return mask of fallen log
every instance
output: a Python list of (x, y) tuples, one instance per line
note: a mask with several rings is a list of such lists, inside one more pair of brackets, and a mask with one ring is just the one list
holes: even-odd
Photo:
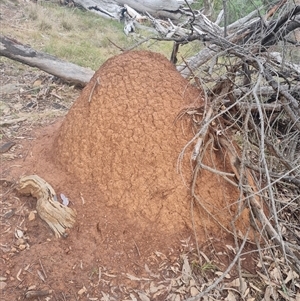
[(113, 1), (107, 0), (100, 0), (102, 1), (96, 0), (74, 0), (74, 4), (75, 3), (81, 7), (98, 15), (107, 19), (111, 19), (120, 20), (121, 15), (122, 7)]
[[(122, 16), (122, 12), (125, 6), (128, 5), (139, 13), (143, 13), (147, 12), (156, 17), (161, 18), (169, 18), (173, 20), (178, 20), (182, 17), (184, 13), (180, 9), (186, 2), (179, 0), (139, 0), (125, 0), (127, 1), (121, 0), (73, 0), (75, 4), (80, 6), (87, 10), (97, 14), (105, 18), (112, 19), (120, 20)], [(188, 2), (191, 3), (194, 1), (189, 0)]]
[(15, 60), (28, 65), (32, 67), (36, 67), (48, 73), (58, 77), (67, 83), (74, 84), (78, 86), (85, 86), (90, 80), (94, 73), (94, 71), (90, 69), (79, 66), (78, 65), (61, 60), (54, 56), (41, 52), (35, 50), (26, 45), (22, 44), (16, 40), (0, 35), (0, 56), (4, 56), (10, 59)]

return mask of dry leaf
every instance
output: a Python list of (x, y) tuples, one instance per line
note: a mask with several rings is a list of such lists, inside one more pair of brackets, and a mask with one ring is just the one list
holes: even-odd
[(35, 220), (36, 214), (38, 212), (34, 211), (31, 211), (28, 216), (28, 220), (31, 221)]
[(38, 275), (43, 282), (45, 282), (45, 280), (44, 276), (41, 271), (37, 270)]
[(191, 287), (190, 292), (190, 293), (192, 297), (197, 296), (195, 295), (199, 294), (199, 292), (197, 288), (195, 287)]
[(16, 276), (16, 277), (18, 281), (22, 282), (23, 280), (19, 278), (20, 275), (22, 271), (22, 267), (18, 272)]
[(244, 278), (241, 278), (242, 282), (240, 284), (240, 280), (241, 279), (237, 278), (235, 279), (229, 283), (228, 282), (229, 287), (237, 287), (241, 289), (241, 293), (244, 294), (245, 294), (245, 293), (247, 289), (247, 284)]
[(237, 300), (234, 293), (230, 291), (229, 290), (227, 297), (224, 299), (227, 301), (236, 301)]
[(279, 268), (277, 267), (275, 267), (269, 274), (272, 280), (276, 280), (274, 281), (279, 283), (281, 278), (281, 272)]
[(286, 284), (291, 280), (293, 279), (293, 280), (297, 278), (299, 278), (299, 276), (295, 271), (289, 270), (289, 271), (285, 280), (284, 281), (285, 285)]
[(139, 278), (128, 273), (126, 273), (127, 278), (128, 278), (133, 281), (141, 281), (141, 278)]
[(276, 291), (276, 293), (279, 293), (285, 300), (290, 301), (296, 301), (294, 300), (296, 299), (292, 298), (285, 293), (280, 290)]
[(78, 291), (78, 295), (81, 295), (85, 293), (86, 291), (87, 293), (87, 290), (84, 285), (83, 288)]
[(200, 255), (207, 261), (205, 262), (210, 262), (209, 258), (201, 251), (200, 250)]
[(7, 283), (6, 282), (2, 282), (1, 280), (0, 285), (0, 290), (2, 290), (6, 287)]
[[(265, 301), (278, 300), (278, 294), (276, 288), (272, 286), (268, 286), (265, 290), (264, 299)], [(270, 298), (271, 296), (272, 298), (272, 299)]]
[(152, 277), (157, 278), (161, 277), (157, 274), (154, 274), (149, 268), (147, 264), (145, 264), (145, 268), (146, 272)]
[(118, 276), (104, 272), (102, 274), (108, 277), (112, 278), (116, 278)]
[(276, 284), (272, 282), (269, 278), (258, 271), (257, 270), (257, 274), (264, 280), (265, 284), (274, 286), (278, 286)]
[(165, 289), (167, 288), (163, 285), (162, 284), (158, 286), (155, 286), (154, 282), (151, 282), (150, 285), (150, 290), (149, 288), (150, 293), (154, 294), (155, 293), (163, 289)]
[(237, 278), (233, 280), (229, 283), (228, 284), (229, 287), (239, 287), (240, 286), (240, 282), (239, 278)]
[(141, 301), (150, 301), (150, 298), (143, 292), (138, 292), (139, 297)]
[(258, 261), (257, 266), (258, 268), (262, 268), (262, 264), (261, 261)]
[(154, 252), (156, 256), (161, 258), (162, 259), (167, 259), (167, 258), (163, 253), (156, 251)]
[(189, 264), (188, 259), (186, 254), (185, 253), (182, 257), (183, 259), (182, 274), (182, 278), (181, 276), (182, 281), (186, 284), (188, 284), (190, 279), (192, 278), (191, 272), (191, 268)]
[(103, 296), (101, 299), (101, 301), (110, 301), (110, 299), (109, 295), (102, 291), (101, 292)]
[(250, 287), (259, 292), (261, 292), (261, 289), (260, 289), (250, 282), (250, 284), (249, 282)]
[(164, 293), (168, 288), (163, 285), (158, 286), (161, 287), (153, 296), (153, 299), (156, 299), (156, 297)]
[(131, 293), (130, 292), (131, 301), (137, 301), (136, 297)]
[[(224, 273), (225, 272), (217, 271), (214, 273), (219, 277), (223, 275)], [(229, 279), (232, 277), (228, 274), (226, 274), (225, 279)]]
[(41, 86), (42, 82), (42, 81), (38, 79), (39, 80), (37, 80), (33, 83), (33, 87), (37, 87)]
[(27, 290), (29, 291), (36, 290), (36, 285), (31, 285), (33, 286), (29, 286)]
[(168, 300), (177, 301), (181, 301), (180, 295), (178, 294), (171, 294), (168, 296)]
[(230, 245), (226, 245), (226, 247), (230, 250), (235, 254), (236, 254), (236, 251), (234, 247)]
[(246, 285), (246, 289), (244, 293), (242, 295), (243, 299), (244, 298), (249, 294), (250, 290), (251, 289), (247, 287), (247, 283), (245, 282), (243, 283)]

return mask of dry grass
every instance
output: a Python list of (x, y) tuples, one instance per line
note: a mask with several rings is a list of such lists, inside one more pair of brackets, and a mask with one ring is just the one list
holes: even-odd
[[(23, 43), (28, 44), (33, 48), (45, 52), (74, 63), (85, 67), (89, 67), (94, 70), (98, 69), (101, 64), (114, 55), (119, 54), (121, 50), (112, 44), (110, 40), (122, 49), (126, 49), (133, 46), (146, 37), (153, 35), (145, 30), (141, 30), (130, 36), (126, 36), (123, 31), (123, 24), (117, 21), (104, 19), (96, 15), (77, 8), (64, 7), (57, 4), (41, 1), (37, 3), (22, 3), (5, 0), (3, 4), (11, 7), (11, 15), (4, 14), (1, 20), (1, 30), (2, 34), (9, 36), (18, 40)], [(140, 45), (137, 49), (146, 49), (161, 53), (169, 57), (172, 49), (172, 42), (159, 42), (151, 40)], [(19, 14), (18, 18), (11, 18), (13, 14)], [(15, 10), (15, 6), (22, 6), (22, 8)]]

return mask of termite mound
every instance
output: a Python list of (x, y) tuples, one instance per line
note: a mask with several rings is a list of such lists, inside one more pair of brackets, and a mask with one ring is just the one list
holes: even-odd
[[(97, 202), (104, 202), (109, 206), (120, 208), (137, 221), (147, 225), (156, 224), (164, 231), (179, 231), (185, 228), (192, 229), (190, 187), (192, 176), (193, 163), (189, 160), (192, 147), (186, 149), (184, 160), (179, 164), (178, 158), (184, 147), (194, 135), (189, 115), (179, 118), (179, 113), (188, 108), (202, 106), (202, 91), (191, 85), (179, 74), (174, 66), (162, 55), (145, 51), (135, 51), (121, 54), (108, 60), (95, 74), (66, 116), (55, 142), (54, 155), (56, 162), (72, 175), (87, 185), (95, 185), (101, 196), (93, 199), (93, 212), (97, 215)], [(228, 226), (234, 212), (231, 206), (239, 197), (239, 191), (221, 178), (203, 170), (196, 185), (206, 209), (195, 206), (194, 221), (203, 233), (220, 233), (218, 223), (206, 212), (207, 208), (221, 224)], [(225, 163), (221, 152), (213, 152), (207, 155), (207, 161), (213, 162), (216, 168), (224, 169)]]

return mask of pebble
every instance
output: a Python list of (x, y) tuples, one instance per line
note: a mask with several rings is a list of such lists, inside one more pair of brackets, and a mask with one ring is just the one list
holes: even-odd
[(28, 216), (28, 220), (31, 221), (35, 220), (36, 216), (35, 212), (36, 214), (36, 211), (31, 211)]
[(26, 249), (26, 245), (25, 244), (21, 244), (20, 246), (19, 244), (19, 248), (22, 252), (22, 250)]
[(7, 283), (6, 282), (0, 281), (0, 290), (2, 290), (6, 287)]

